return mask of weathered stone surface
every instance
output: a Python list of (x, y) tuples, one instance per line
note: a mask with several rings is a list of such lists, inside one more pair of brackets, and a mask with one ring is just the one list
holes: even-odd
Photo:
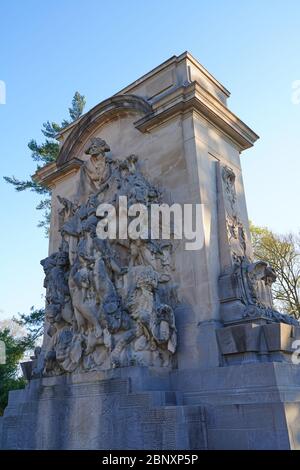
[[(135, 377), (123, 379), (111, 377), (86, 381), (88, 374), (83, 374), (75, 382), (69, 377), (63, 376), (46, 379), (33, 379), (25, 390), (12, 395), (3, 420), (4, 430), (2, 434), (1, 448), (20, 449), (183, 449), (187, 448), (206, 449), (206, 433), (203, 407), (199, 406), (184, 406), (180, 404), (180, 398), (174, 392), (135, 390)], [(146, 380), (151, 381), (151, 375)]]
[(271, 289), (276, 279), (276, 273), (265, 261), (254, 261), (249, 234), (248, 223), (243, 222), (238, 203), (236, 185), (236, 175), (233, 168), (217, 163), (217, 172), (218, 204), (219, 249), (221, 274), (219, 278), (220, 312), (224, 324), (232, 324), (247, 320), (263, 319), (276, 322), (298, 325), (297, 321), (290, 316), (279, 313), (274, 308)]
[(292, 362), (291, 356), (294, 351), (293, 346), (293, 342), (300, 339), (299, 331), (299, 327), (282, 323), (269, 323), (265, 324), (251, 322), (218, 329), (217, 334), (220, 350), (224, 358), (226, 363), (251, 361), (252, 362), (274, 361), (278, 362), (285, 361)]
[(61, 240), (58, 250), (40, 262), (45, 271), (46, 305), (46, 320), (49, 325), (46, 332), (50, 339), (41, 354), (40, 367), (33, 368), (33, 376), (58, 375), (62, 373), (107, 369), (133, 365), (154, 366), (170, 366), (177, 346), (177, 335), (174, 312), (176, 305), (175, 287), (172, 283), (173, 257), (173, 240), (127, 239), (115, 238), (121, 229), (121, 220), (116, 225), (116, 234), (110, 239), (102, 239), (97, 236), (98, 225), (105, 216), (97, 211), (101, 203), (111, 206), (119, 217), (123, 208), (120, 201), (126, 199), (125, 205), (143, 204), (150, 221), (151, 204), (161, 204), (161, 192), (143, 176), (137, 167), (138, 157), (133, 154), (121, 160), (113, 160), (105, 155), (111, 149), (103, 139), (92, 137), (85, 152), (90, 157), (81, 165), (79, 173), (79, 183), (73, 202), (62, 195), (57, 197), (61, 205), (59, 212), (59, 228)]
[[(41, 350), (36, 350), (32, 363), (22, 365), (25, 375), (31, 379), (25, 390), (11, 392), (8, 406), (0, 423), (0, 448), (19, 449), (287, 449), (300, 447), (298, 419), (299, 415), (300, 375), (298, 366), (291, 363), (292, 342), (299, 337), (300, 326), (296, 321), (274, 309), (270, 290), (276, 274), (265, 262), (253, 260), (240, 160), (240, 153), (254, 144), (258, 136), (227, 108), (228, 91), (188, 53), (173, 57), (115, 95), (96, 106), (59, 135), (61, 146), (58, 160), (37, 171), (35, 179), (52, 190), (52, 201), (49, 255), (41, 263), (45, 272), (46, 304), (46, 332)], [(100, 202), (116, 204), (118, 196), (126, 196), (130, 203), (142, 203), (149, 209), (151, 203), (202, 204), (204, 241), (200, 250), (187, 251), (183, 240), (103, 240), (96, 236), (98, 223), (104, 216), (96, 212)]]

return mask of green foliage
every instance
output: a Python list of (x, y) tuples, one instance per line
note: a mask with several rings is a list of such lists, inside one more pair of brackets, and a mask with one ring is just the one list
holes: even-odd
[[(6, 348), (6, 364), (0, 366), (0, 415), (2, 415), (8, 399), (8, 391), (23, 388), (26, 383), (25, 379), (19, 376), (19, 363), (25, 352), (34, 348), (38, 339), (43, 333), (44, 313), (44, 309), (35, 309), (32, 307), (29, 314), (21, 314), (19, 318), (14, 320), (15, 323), (26, 328), (27, 336), (20, 337), (14, 336), (9, 328), (0, 329), (0, 340), (4, 341)], [(71, 107), (69, 109), (70, 120), (63, 120), (61, 124), (47, 121), (43, 125), (42, 132), (46, 139), (43, 143), (39, 144), (33, 139), (29, 142), (28, 146), (31, 152), (31, 157), (37, 164), (37, 170), (48, 164), (56, 161), (59, 153), (59, 145), (56, 139), (56, 134), (82, 115), (85, 104), (85, 97), (76, 92), (73, 98)], [(35, 209), (43, 211), (43, 217), (39, 224), (39, 226), (44, 228), (46, 233), (48, 234), (51, 206), (50, 195), (50, 191), (34, 181), (32, 177), (26, 180), (20, 180), (14, 176), (4, 176), (5, 181), (13, 186), (18, 193), (27, 190), (32, 191), (43, 197)]]
[(276, 234), (264, 227), (258, 227), (250, 224), (251, 235), (254, 251), (255, 258), (262, 260), (267, 261), (277, 274), (277, 279), (273, 286), (273, 295), (276, 307), (280, 310), (293, 316), (298, 319), (300, 318), (300, 236), (293, 234), (280, 235)]
[[(24, 388), (26, 381), (24, 378), (19, 376), (19, 363), (26, 352), (32, 350), (36, 345), (36, 343), (43, 333), (44, 316), (45, 314), (44, 309), (35, 309), (32, 307), (29, 314), (21, 314), (19, 318), (14, 318), (12, 322), (13, 323), (26, 328), (26, 335), (22, 336), (12, 333), (12, 328), (5, 327), (4, 329), (0, 330), (0, 339), (5, 343), (6, 349), (6, 364), (0, 364), (0, 417), (3, 413), (4, 409), (7, 405), (9, 391)], [(24, 334), (23, 328), (20, 329)]]
[(28, 144), (28, 146), (32, 153), (31, 156), (32, 159), (37, 162), (42, 162), (42, 166), (45, 164), (51, 163), (56, 160), (59, 152), (59, 145), (57, 142), (53, 142), (48, 139), (42, 144), (38, 145), (36, 141), (32, 139)]
[[(50, 163), (56, 161), (59, 153), (59, 145), (56, 139), (56, 135), (63, 129), (82, 115), (86, 102), (85, 97), (78, 92), (76, 92), (72, 100), (72, 104), (69, 110), (70, 120), (63, 120), (60, 124), (48, 121), (43, 124), (42, 133), (46, 138), (45, 142), (39, 144), (33, 139), (27, 144), (31, 152), (31, 157), (37, 164), (36, 170), (37, 170)], [(50, 200), (50, 191), (34, 181), (32, 177), (26, 180), (20, 180), (14, 176), (4, 176), (4, 180), (13, 186), (18, 193), (27, 190), (32, 191), (40, 195), (44, 195), (46, 196), (36, 207), (37, 210), (43, 211), (43, 217), (38, 226), (44, 228), (46, 236), (48, 233), (51, 207)]]
[(47, 138), (55, 139), (56, 135), (60, 132), (61, 128), (65, 127), (68, 125), (67, 121), (62, 121), (64, 122), (60, 125), (54, 122), (51, 122), (51, 124), (48, 120), (46, 123), (43, 123), (43, 127), (42, 132)]
[(75, 92), (72, 102), (72, 105), (70, 109), (69, 107), (69, 114), (72, 120), (73, 121), (77, 120), (82, 114), (86, 103), (85, 97), (79, 94), (79, 92)]
[(16, 191), (20, 192), (28, 189), (35, 192), (39, 194), (48, 194), (49, 192), (47, 189), (39, 185), (33, 180), (19, 181), (15, 176), (9, 177), (5, 176), (3, 177), (5, 181), (11, 184), (15, 187)]
[(22, 344), (26, 350), (35, 348), (36, 343), (37, 339), (43, 334), (43, 330), (45, 314), (45, 309), (36, 309), (32, 306), (29, 314), (20, 314), (18, 318), (14, 318), (15, 323), (21, 326), (26, 328), (27, 336), (22, 338)]
[(0, 364), (0, 414), (1, 416), (7, 404), (9, 391), (19, 389), (24, 387), (26, 383), (25, 379), (18, 377), (19, 360), (23, 357), (26, 347), (22, 339), (18, 339), (13, 337), (8, 328), (6, 328), (2, 331), (0, 331), (0, 339), (4, 342), (6, 349), (6, 364)]

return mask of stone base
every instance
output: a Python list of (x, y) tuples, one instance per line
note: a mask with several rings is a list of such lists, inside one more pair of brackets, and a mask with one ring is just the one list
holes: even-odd
[[(148, 373), (146, 369), (132, 368), (133, 370), (119, 369), (101, 373), (89, 373), (32, 380), (25, 390), (10, 392), (9, 403), (2, 420), (2, 436), (0, 448), (5, 449), (155, 449), (207, 449), (203, 409), (199, 405), (183, 406), (179, 394), (165, 390), (169, 376), (159, 370)], [(142, 390), (142, 382), (149, 387), (148, 391)]]
[(8, 406), (0, 423), (0, 448), (5, 449), (151, 449), (300, 449), (300, 367), (292, 364), (272, 362), (235, 365), (203, 370), (172, 371), (161, 369), (130, 368), (32, 380), (25, 390), (11, 392)]
[(258, 449), (279, 450), (300, 449), (300, 366), (282, 362), (258, 363), (245, 363), (238, 365), (226, 366), (195, 373), (185, 372), (178, 374), (174, 382), (175, 388), (184, 383), (183, 404), (189, 406), (201, 403), (205, 410), (208, 449), (245, 449), (254, 450)]

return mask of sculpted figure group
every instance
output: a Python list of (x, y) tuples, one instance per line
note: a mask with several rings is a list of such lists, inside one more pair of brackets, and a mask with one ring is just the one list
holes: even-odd
[(137, 157), (132, 155), (122, 160), (112, 160), (106, 154), (110, 149), (104, 140), (95, 137), (91, 142), (86, 152), (88, 158), (81, 167), (78, 190), (72, 201), (59, 196), (59, 219), (61, 242), (59, 251), (41, 261), (45, 273), (47, 334), (49, 338), (43, 364), (42, 374), (55, 375), (67, 372), (105, 369), (135, 365), (150, 366), (171, 366), (176, 348), (176, 328), (172, 300), (165, 304), (165, 299), (174, 299), (174, 288), (171, 281), (172, 261), (172, 243), (160, 240), (104, 240), (97, 237), (96, 229), (99, 218), (96, 214), (98, 205), (103, 202), (118, 205), (118, 195), (128, 196), (128, 204), (141, 203), (149, 207), (152, 202), (160, 202), (161, 194), (142, 174), (137, 168)]
[(238, 286), (239, 293), (239, 297), (244, 305), (244, 310), (243, 317), (256, 317), (261, 316), (272, 321), (275, 321), (298, 325), (298, 322), (289, 315), (282, 314), (274, 309), (272, 294), (272, 285), (276, 280), (276, 274), (272, 268), (264, 261), (253, 261), (249, 255), (247, 248), (247, 242), (246, 235), (242, 221), (240, 221), (235, 184), (236, 176), (232, 169), (226, 166), (222, 166), (222, 185), (225, 197), (225, 202), (224, 207), (225, 211), (227, 232), (232, 261), (232, 273), (235, 279), (234, 283)]

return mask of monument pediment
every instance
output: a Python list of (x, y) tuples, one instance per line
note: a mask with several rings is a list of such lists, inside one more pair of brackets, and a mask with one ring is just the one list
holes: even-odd
[(76, 156), (83, 143), (92, 135), (94, 131), (104, 123), (119, 117), (130, 114), (136, 114), (138, 119), (145, 116), (151, 115), (152, 111), (151, 105), (141, 97), (133, 95), (116, 95), (102, 102), (93, 108), (82, 117), (72, 128), (62, 145), (58, 159), (56, 163), (58, 169), (61, 167), (67, 162)]

